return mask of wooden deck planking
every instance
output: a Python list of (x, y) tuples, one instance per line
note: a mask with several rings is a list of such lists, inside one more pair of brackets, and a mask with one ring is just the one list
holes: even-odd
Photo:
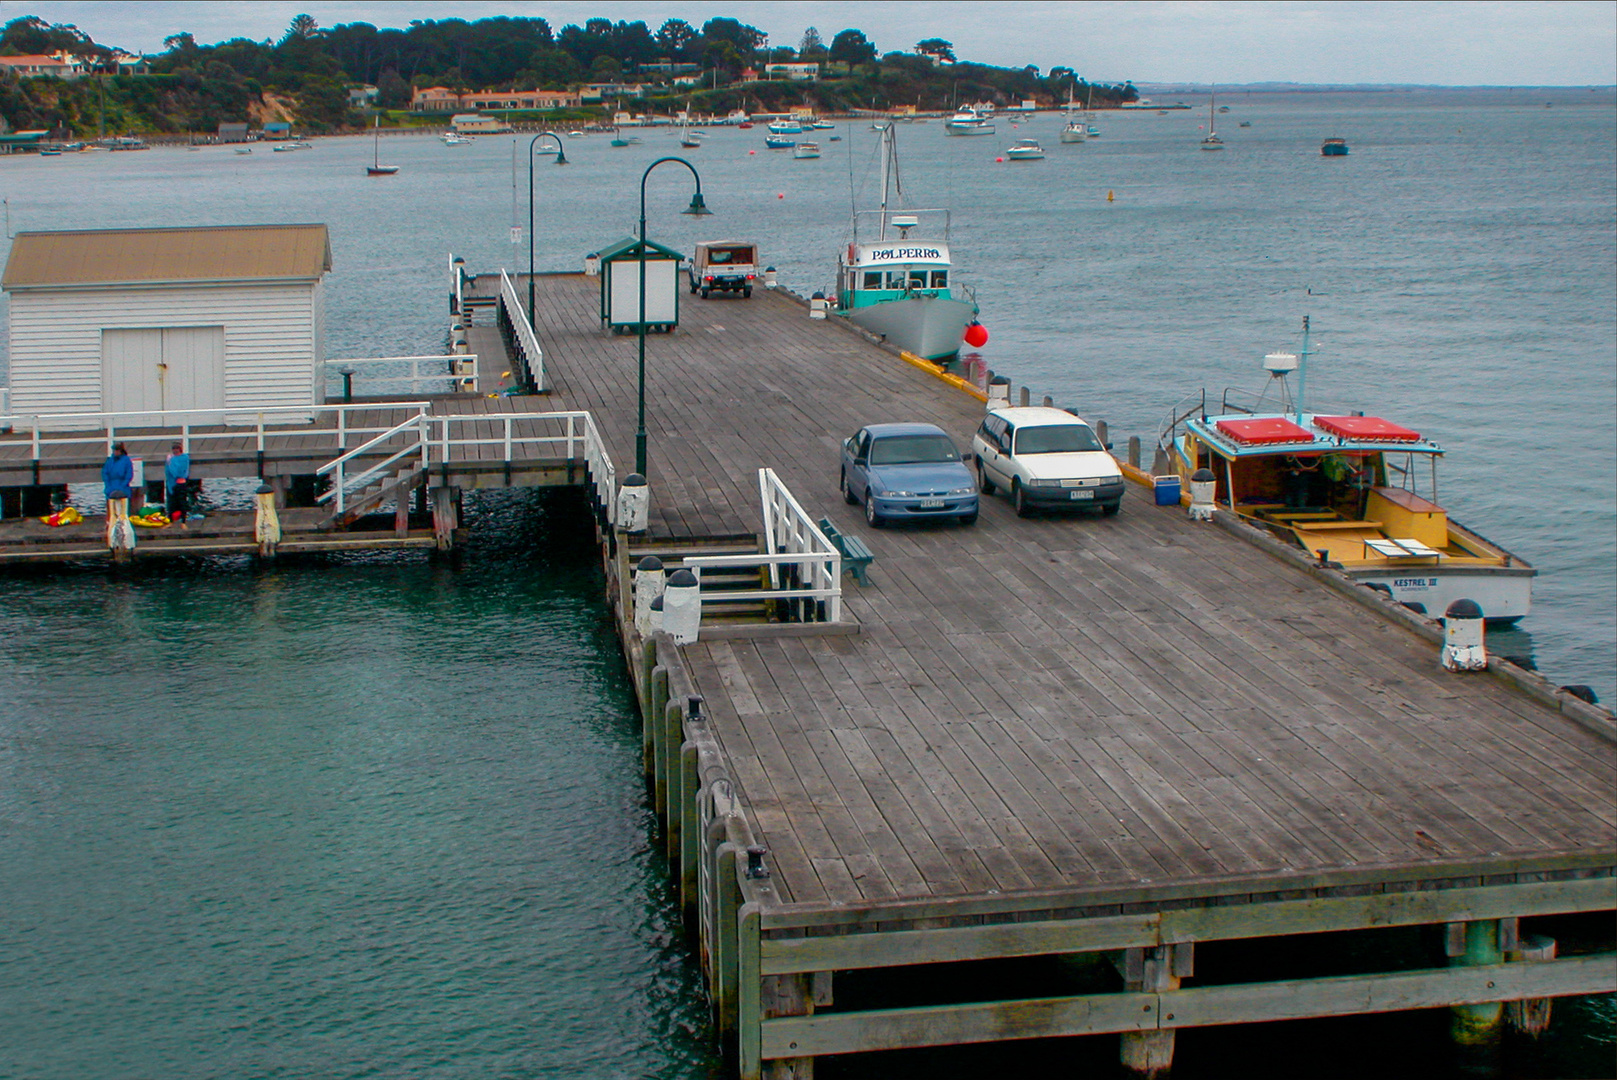
[[(1440, 673), (1434, 650), (1239, 541), (1131, 490), (1118, 518), (1015, 517), (1002, 496), (986, 498), (977, 527), (869, 530), (836, 491), (836, 445), (864, 421), (930, 419), (966, 442), (982, 406), (841, 329), (811, 322), (790, 299), (761, 292), (751, 302), (682, 301), (682, 328), (647, 340), (653, 533), (748, 532), (758, 528), (756, 467), (772, 466), (813, 516), (827, 515), (875, 551), (870, 586), (847, 585), (843, 604), (862, 625), (857, 637), (699, 643), (685, 649), (723, 740), (745, 764), (744, 794), (761, 796), (762, 837), (783, 867), (784, 899), (835, 902), (854, 894), (940, 897), (1024, 888), (1337, 867), (1583, 848), (1612, 842), (1611, 746), (1492, 680)], [(539, 279), (539, 308), (556, 408), (591, 407), (621, 469), (632, 457), (635, 340), (598, 331), (593, 283), (560, 275)], [(887, 873), (874, 885), (853, 875), (878, 866)]]

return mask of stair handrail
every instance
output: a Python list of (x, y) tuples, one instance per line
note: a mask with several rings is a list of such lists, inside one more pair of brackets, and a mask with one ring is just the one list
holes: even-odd
[[(820, 530), (816, 521), (803, 508), (771, 467), (759, 468), (759, 482), (766, 556), (789, 555), (797, 558), (768, 561), (770, 590), (784, 594), (779, 569), (787, 563), (797, 564), (808, 586), (807, 593), (826, 600), (828, 621), (840, 622), (841, 584), (841, 553)], [(804, 591), (788, 590), (795, 595)]]
[[(315, 475), (320, 476), (335, 473), (332, 487), (318, 496), (316, 501), (321, 503), (335, 499), (338, 517), (346, 512), (348, 494), (350, 490), (361, 490), (373, 479), (396, 463), (413, 454), (419, 455), (419, 469), (428, 469), (429, 428), (430, 418), (425, 406), (415, 415), (317, 469)], [(346, 472), (348, 463), (378, 446), (406, 432), (412, 428), (418, 433), (416, 441), (403, 447), (381, 462), (373, 465), (357, 476), (347, 477)]]
[(504, 268), (500, 270), (502, 312), (511, 325), (512, 333), (518, 352), (517, 360), (527, 369), (530, 391), (542, 392), (548, 389), (545, 381), (543, 353), (514, 285)]

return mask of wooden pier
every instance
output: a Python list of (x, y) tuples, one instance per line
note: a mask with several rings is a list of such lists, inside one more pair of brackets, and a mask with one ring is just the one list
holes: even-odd
[[(1617, 908), (1617, 761), (1611, 717), (1501, 661), (1493, 673), (1462, 677), (1439, 669), (1436, 626), (1253, 534), (1193, 521), (1136, 487), (1116, 517), (1018, 519), (1003, 500), (986, 497), (977, 526), (868, 529), (838, 493), (837, 445), (863, 423), (894, 419), (935, 421), (965, 445), (984, 405), (849, 328), (810, 319), (800, 299), (761, 290), (751, 299), (686, 300), (678, 331), (647, 340), (650, 530), (610, 545), (612, 589), (645, 720), (646, 766), (682, 903), (698, 941), (723, 1040), (742, 1076), (808, 1076), (817, 1055), (1054, 1036), (1121, 1033), (1123, 1062), (1143, 1075), (1164, 1069), (1179, 1027), (1451, 1006), (1460, 1038), (1487, 1038), (1505, 1003), (1617, 990), (1613, 953), (1548, 959), (1533, 919)], [(758, 471), (770, 468), (812, 518), (826, 515), (875, 553), (868, 584), (843, 589), (841, 624), (703, 625), (693, 643), (635, 629), (633, 560), (713, 536), (761, 532)], [(536, 317), (553, 407), (589, 410), (619, 462), (633, 445), (636, 341), (600, 329), (596, 279), (560, 274), (539, 278)], [(1118, 968), (1110, 993), (839, 1007), (837, 983), (874, 970), (1070, 954), (1105, 954)], [(1240, 940), (1258, 956), (1276, 938), (1306, 949), (1327, 932), (1430, 926), (1440, 964), (1412, 956), (1380, 973), (1248, 983), (1196, 963), (1196, 943)], [(1106, 402), (1059, 402), (1104, 419)]]
[[(375, 471), (394, 454), (411, 464), (391, 498), (419, 490), (438, 512), (468, 486), (558, 483), (591, 485), (611, 603), (642, 708), (646, 778), (727, 1055), (741, 1076), (810, 1077), (817, 1056), (981, 1042), (1117, 1033), (1124, 1065), (1145, 1076), (1168, 1068), (1178, 1028), (1445, 1007), (1462, 1042), (1493, 1039), (1504, 1016), (1525, 1029), (1541, 1025), (1549, 998), (1617, 990), (1617, 954), (1558, 954), (1544, 920), (1617, 909), (1617, 735), (1610, 715), (1502, 661), (1486, 673), (1448, 674), (1438, 666), (1438, 627), (1237, 523), (1197, 523), (1135, 486), (1118, 516), (1018, 518), (1002, 499), (986, 497), (976, 526), (869, 529), (838, 493), (838, 444), (865, 422), (934, 421), (965, 445), (983, 402), (785, 293), (684, 301), (679, 329), (647, 339), (648, 529), (625, 533), (624, 463), (634, 456), (637, 339), (601, 327), (597, 278), (547, 274), (536, 281), (535, 337), (520, 326), (526, 281), (456, 275), (454, 305), (486, 386), (510, 372), (537, 396), (435, 398), (421, 406), (373, 405), (361, 438), (332, 440), (325, 420), (265, 449), (226, 429), (197, 434), (196, 457), (224, 475), (278, 477), (282, 489), (377, 439), (352, 468)], [(927, 993), (845, 993), (873, 975), (1001, 964), (1041, 957), (1103, 958), (1115, 971), (1096, 984)], [(1387, 935), (1422, 927), (1433, 952), (1392, 957), (1381, 971), (1250, 979), (1217, 962), (1235, 941), (1247, 957), (1311, 955), (1328, 933)], [(702, 614), (694, 639), (679, 642), (641, 602), (679, 567), (695, 570)], [(872, 552), (867, 584), (853, 583), (812, 521), (824, 516)], [(40, 455), (19, 449), (16, 431), (0, 440), (0, 484), (47, 484)], [(105, 441), (50, 475), (98, 469)], [(304, 532), (353, 540), (327, 511)], [(1062, 401), (1092, 419), (1106, 418), (1106, 401)], [(423, 536), (453, 542), (451, 513)]]

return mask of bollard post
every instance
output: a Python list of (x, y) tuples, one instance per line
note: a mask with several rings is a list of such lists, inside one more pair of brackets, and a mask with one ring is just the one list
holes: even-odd
[(1019, 402), (1020, 406), (1025, 407), (1030, 406), (1031, 396), (1029, 387), (1025, 385), (1019, 389)]
[(345, 367), (339, 370), (343, 383), (343, 399), (345, 404), (352, 403), (353, 398), (352, 385), (353, 377), (355, 373), (355, 369)]
[(1485, 670), (1488, 664), (1485, 647), (1484, 614), (1480, 606), (1471, 600), (1462, 598), (1451, 603), (1445, 613), (1445, 642), (1441, 655), (1441, 663), (1444, 669), (1452, 672)]
[(113, 555), (114, 561), (119, 563), (126, 562), (133, 554), (136, 542), (134, 529), (129, 517), (129, 499), (125, 497), (114, 497), (107, 500), (106, 542)]
[(1052, 395), (1044, 395), (1041, 402), (1042, 406), (1047, 408), (1052, 407), (1054, 403)]
[(987, 395), (987, 405), (989, 409), (1008, 406), (1010, 402), (1010, 381), (1006, 376), (992, 375), (989, 380)]
[[(1512, 1001), (1506, 1004), (1506, 1021), (1510, 1027), (1533, 1038), (1542, 1036), (1549, 1027), (1553, 998), (1536, 998)], [(1513, 962), (1547, 962), (1556, 959), (1557, 945), (1555, 939), (1540, 935), (1529, 935), (1518, 943), (1517, 947), (1507, 951), (1506, 960)]]
[(663, 595), (663, 628), (672, 638), (676, 645), (694, 643), (698, 638), (701, 615), (700, 585), (696, 575), (689, 570), (682, 568), (669, 575)]
[(651, 601), (649, 608), (647, 633), (643, 636), (647, 640), (664, 629), (664, 613), (665, 605), (663, 596), (658, 596)]
[(644, 533), (649, 525), (649, 488), (645, 476), (639, 473), (632, 473), (624, 479), (619, 490), (616, 519), (619, 528), (628, 533)]
[(649, 555), (642, 558), (638, 564), (633, 580), (634, 622), (637, 631), (643, 639), (649, 637), (651, 622), (651, 604), (664, 592), (666, 576), (663, 562), (656, 556)]
[(771, 266), (765, 268), (764, 273), (764, 287), (768, 290), (775, 290), (778, 286), (778, 275), (775, 267)]
[(1135, 469), (1140, 469), (1141, 453), (1141, 439), (1137, 436), (1130, 436), (1128, 442), (1128, 464)]
[(1192, 520), (1211, 521), (1215, 511), (1216, 474), (1206, 467), (1195, 470), (1190, 479), (1189, 490), (1191, 501), (1188, 511), (1189, 516)]
[(1097, 420), (1094, 425), (1094, 429), (1098, 439), (1104, 448), (1110, 451), (1112, 448), (1109, 432), (1109, 426), (1106, 420)]
[(259, 557), (267, 559), (274, 558), (282, 534), (275, 502), (274, 487), (262, 482), (255, 495), (255, 528), (254, 533)]
[(810, 298), (809, 318), (817, 320), (822, 320), (826, 318), (829, 304), (823, 293), (816, 291)]

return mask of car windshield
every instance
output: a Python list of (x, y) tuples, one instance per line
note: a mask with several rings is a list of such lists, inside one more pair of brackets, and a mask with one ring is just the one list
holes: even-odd
[(950, 462), (959, 461), (959, 453), (950, 439), (944, 435), (915, 434), (883, 437), (874, 441), (870, 453), (870, 464), (875, 465), (893, 465)]
[(1096, 451), (1104, 449), (1091, 429), (1085, 424), (1062, 425), (1030, 427), (1019, 430), (1016, 437), (1015, 452), (1020, 454), (1060, 453)]

